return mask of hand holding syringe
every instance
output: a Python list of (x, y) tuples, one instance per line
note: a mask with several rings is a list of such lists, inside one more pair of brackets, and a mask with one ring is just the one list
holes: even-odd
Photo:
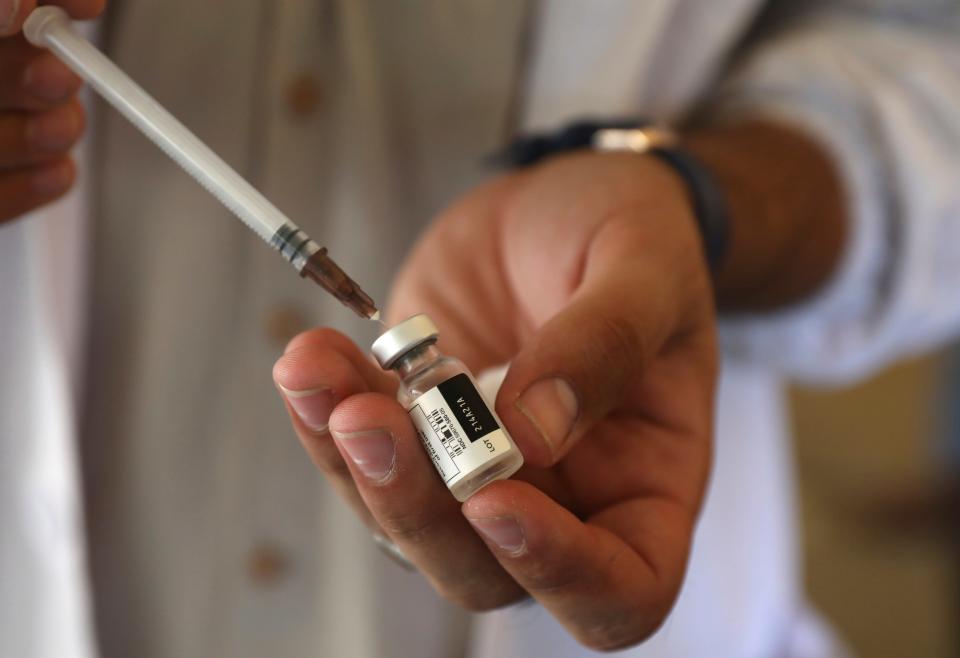
[(54, 6), (45, 6), (34, 10), (24, 25), (25, 36), (33, 45), (50, 49), (149, 138), (196, 179), (249, 227), (280, 252), (303, 276), (313, 280), (362, 317), (379, 320), (379, 313), (371, 298), (327, 256), (326, 249), (319, 246), (262, 195), (97, 49), (74, 30), (66, 11)]

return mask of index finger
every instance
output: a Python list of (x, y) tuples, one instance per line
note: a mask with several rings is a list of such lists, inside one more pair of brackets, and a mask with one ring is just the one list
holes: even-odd
[(395, 377), (384, 371), (348, 337), (337, 330), (327, 327), (320, 327), (299, 334), (289, 342), (284, 351), (287, 354), (309, 346), (315, 348), (327, 348), (337, 351), (345, 358), (350, 361), (367, 384), (370, 390), (390, 395), (396, 395), (397, 381)]
[(104, 11), (106, 0), (41, 0), (38, 4), (37, 0), (0, 0), (0, 37), (9, 37), (22, 31), (23, 23), (37, 5), (54, 5), (62, 7), (72, 18), (80, 20), (94, 18)]

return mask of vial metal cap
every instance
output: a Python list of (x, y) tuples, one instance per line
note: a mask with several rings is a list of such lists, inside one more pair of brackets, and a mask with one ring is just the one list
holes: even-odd
[(420, 314), (412, 317), (396, 325), (384, 333), (374, 341), (371, 350), (378, 363), (385, 369), (391, 369), (399, 358), (412, 349), (422, 344), (435, 341), (439, 335), (439, 331), (431, 319), (426, 314)]

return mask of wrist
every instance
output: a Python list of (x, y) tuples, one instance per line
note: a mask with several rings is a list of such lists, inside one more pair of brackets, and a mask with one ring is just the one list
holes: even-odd
[(725, 199), (712, 174), (699, 160), (680, 146), (676, 133), (667, 127), (631, 119), (618, 120), (584, 120), (568, 124), (559, 131), (521, 136), (495, 157), (493, 161), (517, 167), (532, 165), (557, 154), (582, 149), (588, 149), (604, 153), (628, 153), (653, 156), (673, 172), (683, 188), (698, 229), (709, 270), (716, 271), (725, 258), (729, 236), (729, 226)]
[[(677, 145), (670, 131), (637, 127), (637, 121), (607, 122), (586, 121), (570, 124), (557, 133), (523, 137), (513, 142), (496, 160), (515, 166), (529, 165), (561, 152), (584, 148), (645, 154), (660, 159), (684, 183), (686, 200), (694, 216), (712, 273), (717, 305), (721, 311), (768, 310), (797, 302), (819, 290), (838, 266), (845, 242), (845, 220), (842, 185), (827, 151), (800, 130), (762, 120), (748, 120), (736, 124), (697, 128), (687, 132)], [(666, 134), (667, 142), (656, 143)]]
[(731, 236), (726, 257), (714, 276), (715, 293), (720, 311), (769, 310), (800, 301), (819, 290), (835, 270), (844, 249), (846, 228), (842, 185), (829, 156), (821, 146), (796, 129), (761, 121), (749, 121), (735, 125), (690, 131), (683, 140), (684, 146), (709, 168), (726, 199)]

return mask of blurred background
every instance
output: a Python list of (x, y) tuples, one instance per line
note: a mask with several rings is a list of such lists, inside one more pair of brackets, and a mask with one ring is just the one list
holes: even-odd
[(960, 350), (948, 351), (899, 364), (855, 388), (829, 391), (796, 388), (791, 395), (800, 485), (800, 503), (804, 533), (806, 578), (812, 601), (830, 619), (857, 655), (866, 658), (953, 658), (960, 655), (960, 504), (957, 485), (960, 463)]

